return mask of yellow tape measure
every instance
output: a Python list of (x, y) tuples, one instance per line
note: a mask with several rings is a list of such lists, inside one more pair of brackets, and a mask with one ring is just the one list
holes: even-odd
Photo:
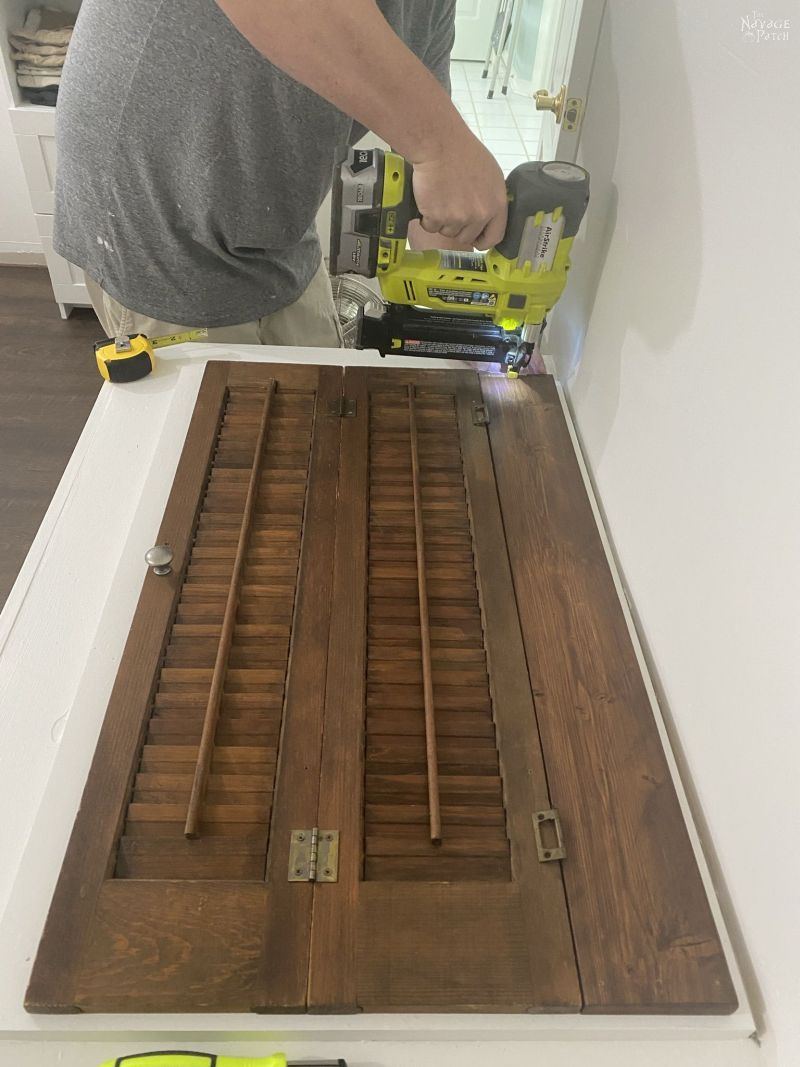
[(94, 347), (99, 372), (105, 380), (117, 383), (126, 383), (136, 381), (150, 374), (155, 365), (154, 349), (208, 338), (208, 329), (196, 329), (180, 333), (150, 339), (142, 333), (133, 334), (122, 338), (106, 338), (96, 343)]

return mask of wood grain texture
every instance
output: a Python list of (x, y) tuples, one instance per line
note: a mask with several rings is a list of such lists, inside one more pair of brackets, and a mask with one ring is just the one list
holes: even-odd
[[(252, 523), (256, 508), (264, 449), (275, 383), (274, 379), (267, 382), (252, 464), (231, 574), (229, 578), (222, 567), (222, 572), (228, 579), (228, 588), (220, 635), (201, 732), (196, 766), (190, 794), (184, 832), (186, 838), (198, 837), (202, 805), (206, 794), (224, 687), (227, 679), (229, 661), (241, 592), (241, 585), (249, 544)], [(204, 571), (198, 562), (193, 570), (196, 575), (209, 576), (208, 565)], [(269, 681), (283, 681), (283, 672), (278, 668)], [(290, 570), (286, 577), (293, 577)], [(187, 578), (194, 573), (190, 569)]]
[[(292, 390), (293, 374), (281, 372), (281, 389), (265, 370), (246, 385), (229, 387), (178, 603), (155, 688), (151, 715), (124, 827), (125, 857), (115, 876), (191, 878), (195, 855), (205, 877), (230, 878), (232, 864), (228, 853), (211, 849), (171, 850), (186, 861), (180, 866), (168, 863), (165, 845), (177, 841), (179, 822), (185, 822), (197, 789), (197, 768), (201, 760), (207, 765), (209, 785), (194, 836), (261, 841), (260, 870), (251, 848), (245, 866), (258, 879), (264, 878), (290, 642), (313, 426), (315, 389)], [(203, 632), (184, 633), (189, 624), (201, 625)]]
[(265, 913), (265, 943), (271, 949), (263, 955), (254, 988), (252, 1010), (261, 1012), (302, 1011), (307, 1005), (314, 885), (287, 882), (291, 830), (318, 826), (323, 732), (334, 561), (340, 442), (343, 420), (327, 414), (330, 403), (340, 397), (342, 376), (339, 368), (313, 368), (319, 375), (309, 476), (291, 654), (287, 681), (284, 724), (280, 744), (276, 790), (282, 801), (274, 807), (267, 871), (274, 906)]
[(540, 1010), (580, 1010), (583, 1004), (575, 958), (560, 862), (540, 863), (532, 831), (533, 812), (550, 808), (551, 804), (516, 602), (488, 437), (485, 428), (473, 426), (472, 410), (482, 400), (478, 377), (460, 389), (458, 406), (460, 431), (473, 530), (476, 566), (484, 624), (487, 658), (498, 743), (515, 882), (519, 891), (519, 910), (524, 926), (522, 941), (528, 951), (532, 988), (531, 1006)]
[(226, 368), (224, 364), (208, 364), (159, 534), (159, 541), (169, 543), (175, 552), (172, 575), (161, 578), (143, 570), (144, 584), (87, 781), (26, 994), (25, 1007), (33, 1012), (68, 1012), (76, 1010), (76, 986), (82, 948), (87, 939), (97, 899), (112, 859), (147, 719), (148, 705), (163, 648), (164, 634), (178, 598), (202, 488), (207, 477), (215, 435), (221, 419), (225, 396)]
[(368, 394), (364, 374), (347, 369), (344, 376), (344, 396), (356, 402), (356, 417), (341, 419), (341, 455), (338, 479), (333, 596), (325, 693), (325, 726), (318, 822), (319, 828), (340, 830), (338, 882), (315, 887), (307, 1004), (312, 1011), (358, 1011), (356, 960), (358, 899), (362, 872), (362, 832), (364, 733), (363, 717), (366, 655), (365, 636), (367, 566), (368, 448)]
[[(339, 513), (319, 825), (341, 829), (340, 882), (315, 888), (309, 1004), (315, 1011), (574, 1010), (580, 1005), (559, 870), (534, 874), (539, 891), (526, 906), (509, 857), (529, 857), (534, 846), (529, 819), (514, 818), (513, 828), (531, 840), (509, 843), (484, 636), (484, 620), (476, 583), (474, 539), (485, 538), (488, 527), (472, 523), (468, 498), (474, 489), (481, 508), (491, 509), (491, 497), (478, 485), (465, 486), (479, 469), (474, 456), (466, 469), (461, 449), (464, 426), (483, 439), (484, 475), (492, 476), (486, 431), (465, 420), (480, 389), (473, 374), (392, 373), (347, 371), (345, 394), (357, 402), (358, 417), (345, 420), (339, 491)], [(438, 737), (437, 761), (443, 829), (441, 845), (430, 841), (423, 649), (417, 568), (420, 518), (425, 547), (426, 583), (430, 617), (430, 669)], [(420, 473), (414, 478), (408, 387), (413, 386)], [(520, 640), (515, 676), (532, 704)], [(509, 742), (535, 740), (533, 717)], [(482, 558), (503, 550), (502, 543), (482, 545)], [(511, 671), (512, 659), (498, 656), (500, 668)], [(513, 699), (513, 689), (499, 684), (503, 699)], [(514, 774), (525, 753), (507, 761)], [(527, 799), (516, 785), (515, 802)]]
[(678, 802), (637, 661), (552, 378), (527, 378), (514, 383), (484, 376), (481, 385), (491, 420), (489, 433), (524, 640), (553, 803), (561, 813), (568, 851), (564, 874), (586, 1012), (725, 1013), (735, 1010), (736, 998)]
[[(448, 848), (434, 849), (417, 828), (419, 803), (427, 800), (430, 819), (430, 732), (436, 733), (437, 791), (450, 816), (455, 800), (467, 800), (468, 813), (460, 813), (458, 826), (505, 825), (484, 640), (455, 400), (461, 379), (475, 383), (474, 375), (431, 376), (423, 372), (402, 383), (377, 371), (369, 374), (369, 516), (366, 726), (366, 815), (380, 809), (380, 818), (365, 823), (365, 876), (369, 880), (509, 879), (510, 855), (506, 835), (504, 864), (501, 850), (475, 835), (470, 852), (462, 842), (457, 856)], [(429, 647), (431, 694), (426, 694), (425, 647)], [(408, 393), (414, 389), (414, 425), (409, 419)], [(414, 841), (405, 841), (397, 831), (413, 827)], [(449, 725), (449, 736), (438, 739), (439, 724)]]
[[(575, 1011), (664, 1013), (731, 1011), (735, 998), (634, 652), (552, 381), (508, 382), (464, 372), (350, 369), (211, 363), (207, 369), (159, 536), (175, 548), (175, 570), (167, 579), (147, 575), (25, 1001), (31, 1011)], [(338, 883), (288, 883), (290, 831), (315, 826), (341, 831)], [(186, 840), (184, 829), (215, 680), (218, 698), (198, 839)], [(554, 805), (561, 813), (568, 855), (563, 863), (539, 863), (532, 822), (534, 812)], [(431, 841), (431, 732), (442, 840)], [(327, 414), (343, 391), (358, 407), (352, 419)], [(472, 409), (484, 397), (490, 428), (474, 425)], [(273, 379), (276, 387), (265, 422), (264, 402)], [(224, 670), (219, 669), (221, 636), (227, 636)], [(251, 474), (263, 443), (262, 471)]]
[(111, 1011), (119, 1013), (158, 1012), (248, 1011), (251, 1005), (252, 990), (263, 950), (264, 927), (263, 916), (268, 904), (268, 888), (262, 883), (241, 884), (205, 882), (189, 883), (108, 881), (102, 887), (76, 993), (76, 1005), (83, 1011)]
[[(215, 1004), (223, 1010), (246, 1010), (262, 1002), (260, 979), (273, 955), (272, 934), (285, 953), (281, 995), (296, 1007), (304, 1007), (307, 964), (300, 959), (298, 983), (292, 988), (292, 945), (285, 944), (286, 867), (273, 882), (264, 882), (292, 630), (317, 389), (319, 371), (263, 364), (231, 387), (228, 365), (211, 363), (207, 369), (160, 533), (176, 550), (174, 573), (167, 579), (149, 575), (124, 657), (28, 995), (31, 1010), (197, 1010)], [(183, 830), (236, 558), (242, 558), (242, 580), (211, 758), (199, 840), (186, 841)], [(271, 407), (249, 538), (242, 557), (241, 528), (252, 486), (250, 474), (260, 435), (267, 383), (274, 378), (278, 385)], [(299, 755), (282, 745), (282, 786), (290, 797), (300, 796), (307, 779), (302, 738)], [(295, 896), (290, 934), (307, 950), (311, 897)], [(338, 395), (338, 371), (327, 373)], [(313, 775), (313, 810), (319, 778)]]
[(365, 1011), (416, 1012), (444, 1011), (523, 1012), (531, 1008), (528, 946), (519, 933), (519, 887), (507, 882), (488, 881), (468, 884), (373, 883), (362, 886), (358, 950), (359, 1000)]

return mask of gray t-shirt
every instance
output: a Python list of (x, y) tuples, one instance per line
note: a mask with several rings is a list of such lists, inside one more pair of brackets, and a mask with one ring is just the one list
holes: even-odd
[[(82, 268), (125, 308), (164, 321), (195, 326), (227, 326), (257, 319), (297, 301), (319, 267), (321, 254), (313, 220), (330, 187), (335, 151), (364, 133), (349, 117), (269, 63), (239, 33), (213, 0), (83, 0), (64, 73), (57, 110), (58, 165), (54, 246), (59, 254)], [(380, 9), (396, 32), (446, 87), (456, 0), (377, 0)]]

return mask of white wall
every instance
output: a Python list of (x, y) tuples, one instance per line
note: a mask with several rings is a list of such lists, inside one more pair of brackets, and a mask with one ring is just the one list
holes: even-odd
[[(584, 130), (582, 161), (594, 175), (594, 198), (566, 301), (556, 317), (550, 343), (569, 386), (570, 400), (673, 727), (707, 827), (723, 898), (729, 897), (748, 954), (756, 1005), (766, 1027), (765, 1058), (780, 1065), (800, 1064), (800, 578), (800, 447), (796, 411), (800, 398), (800, 191), (800, 142), (795, 125), (800, 108), (800, 17), (789, 27), (789, 41), (746, 41), (740, 23), (753, 6), (726, 0), (609, 1)], [(796, 2), (777, 0), (764, 13), (781, 20), (800, 14)]]

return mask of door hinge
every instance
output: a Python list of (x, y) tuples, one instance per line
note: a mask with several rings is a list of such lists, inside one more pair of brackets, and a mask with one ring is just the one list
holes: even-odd
[[(560, 819), (556, 809), (549, 809), (535, 812), (533, 816), (534, 831), (539, 861), (544, 862), (549, 862), (566, 859), (566, 852)], [(542, 835), (542, 826), (548, 822), (553, 823), (556, 839), (556, 845), (547, 845), (544, 841)]]
[(355, 417), (357, 408), (356, 401), (352, 399), (348, 399), (343, 396), (329, 402), (328, 415), (335, 417)]
[(339, 830), (322, 830), (315, 827), (310, 829), (292, 830), (290, 843), (288, 882), (337, 882), (338, 874)]
[(473, 400), (472, 407), (472, 414), (474, 426), (485, 426), (489, 425), (490, 421), (488, 410), (485, 404)]

